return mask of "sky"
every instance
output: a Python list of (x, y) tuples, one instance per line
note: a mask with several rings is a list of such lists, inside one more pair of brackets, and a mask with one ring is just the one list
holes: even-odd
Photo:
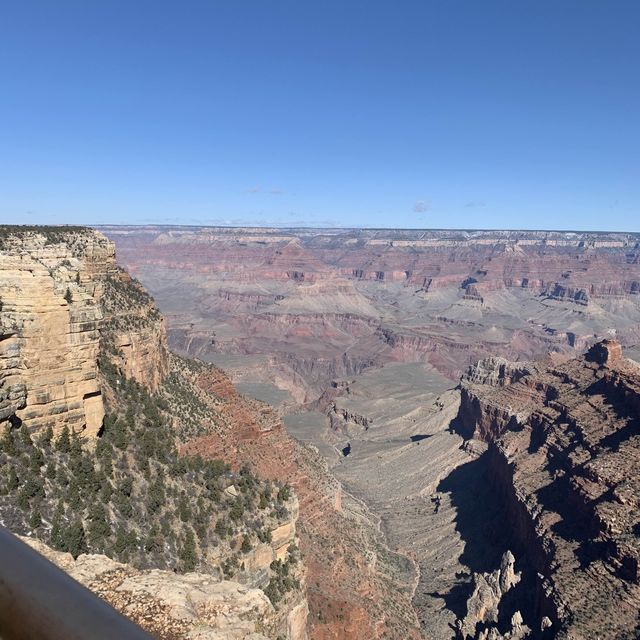
[(640, 8), (639, 0), (295, 0), (1, 0), (0, 7), (0, 217), (2, 223), (51, 224), (197, 224), (435, 228), (593, 229), (640, 231)]

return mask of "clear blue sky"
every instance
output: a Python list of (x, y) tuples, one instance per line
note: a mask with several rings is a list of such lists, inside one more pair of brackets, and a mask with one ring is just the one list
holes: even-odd
[(0, 223), (203, 223), (436, 227), (640, 229), (640, 0), (425, 0), (407, 1), (297, 0), (4, 0), (0, 7)]

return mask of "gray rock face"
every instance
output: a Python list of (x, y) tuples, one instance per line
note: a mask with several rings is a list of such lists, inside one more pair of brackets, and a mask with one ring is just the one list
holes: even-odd
[(534, 363), (526, 362), (512, 362), (506, 359), (499, 357), (489, 357), (481, 360), (470, 366), (466, 373), (463, 377), (463, 381), (472, 384), (482, 384), (497, 387), (504, 386), (516, 382), (523, 377), (535, 371), (536, 367)]

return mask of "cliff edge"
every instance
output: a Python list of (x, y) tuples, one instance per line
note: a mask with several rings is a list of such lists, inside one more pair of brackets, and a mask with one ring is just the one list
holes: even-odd
[(462, 381), (461, 426), (467, 438), (485, 441), (494, 490), (504, 502), (516, 558), (521, 558), (538, 575), (532, 628), (543, 637), (621, 639), (638, 637), (640, 597), (640, 481), (635, 473), (640, 460), (640, 366), (624, 357), (619, 343), (607, 339), (593, 346), (585, 355), (556, 365), (551, 359), (540, 363), (512, 363), (485, 360), (472, 367)]

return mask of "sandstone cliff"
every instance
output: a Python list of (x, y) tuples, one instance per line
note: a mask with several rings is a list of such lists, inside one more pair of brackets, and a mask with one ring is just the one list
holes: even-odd
[(568, 638), (636, 638), (640, 628), (638, 613), (640, 602), (640, 507), (635, 469), (640, 461), (640, 435), (638, 417), (640, 405), (640, 367), (622, 356), (620, 345), (610, 340), (594, 346), (585, 356), (556, 365), (551, 361), (534, 365), (486, 361), (471, 369), (463, 379), (460, 417), (465, 436), (486, 441), (494, 489), (506, 506), (514, 549), (538, 576), (533, 630)]
[(3, 227), (0, 251), (0, 425), (7, 420), (14, 426), (23, 423), (33, 432), (51, 426), (56, 433), (65, 425), (94, 437), (102, 425), (104, 406), (99, 380), (98, 361), (101, 340), (107, 340), (113, 345), (124, 373), (155, 390), (168, 370), (163, 323), (148, 295), (115, 265), (115, 246), (97, 231), (81, 228), (35, 228)]

